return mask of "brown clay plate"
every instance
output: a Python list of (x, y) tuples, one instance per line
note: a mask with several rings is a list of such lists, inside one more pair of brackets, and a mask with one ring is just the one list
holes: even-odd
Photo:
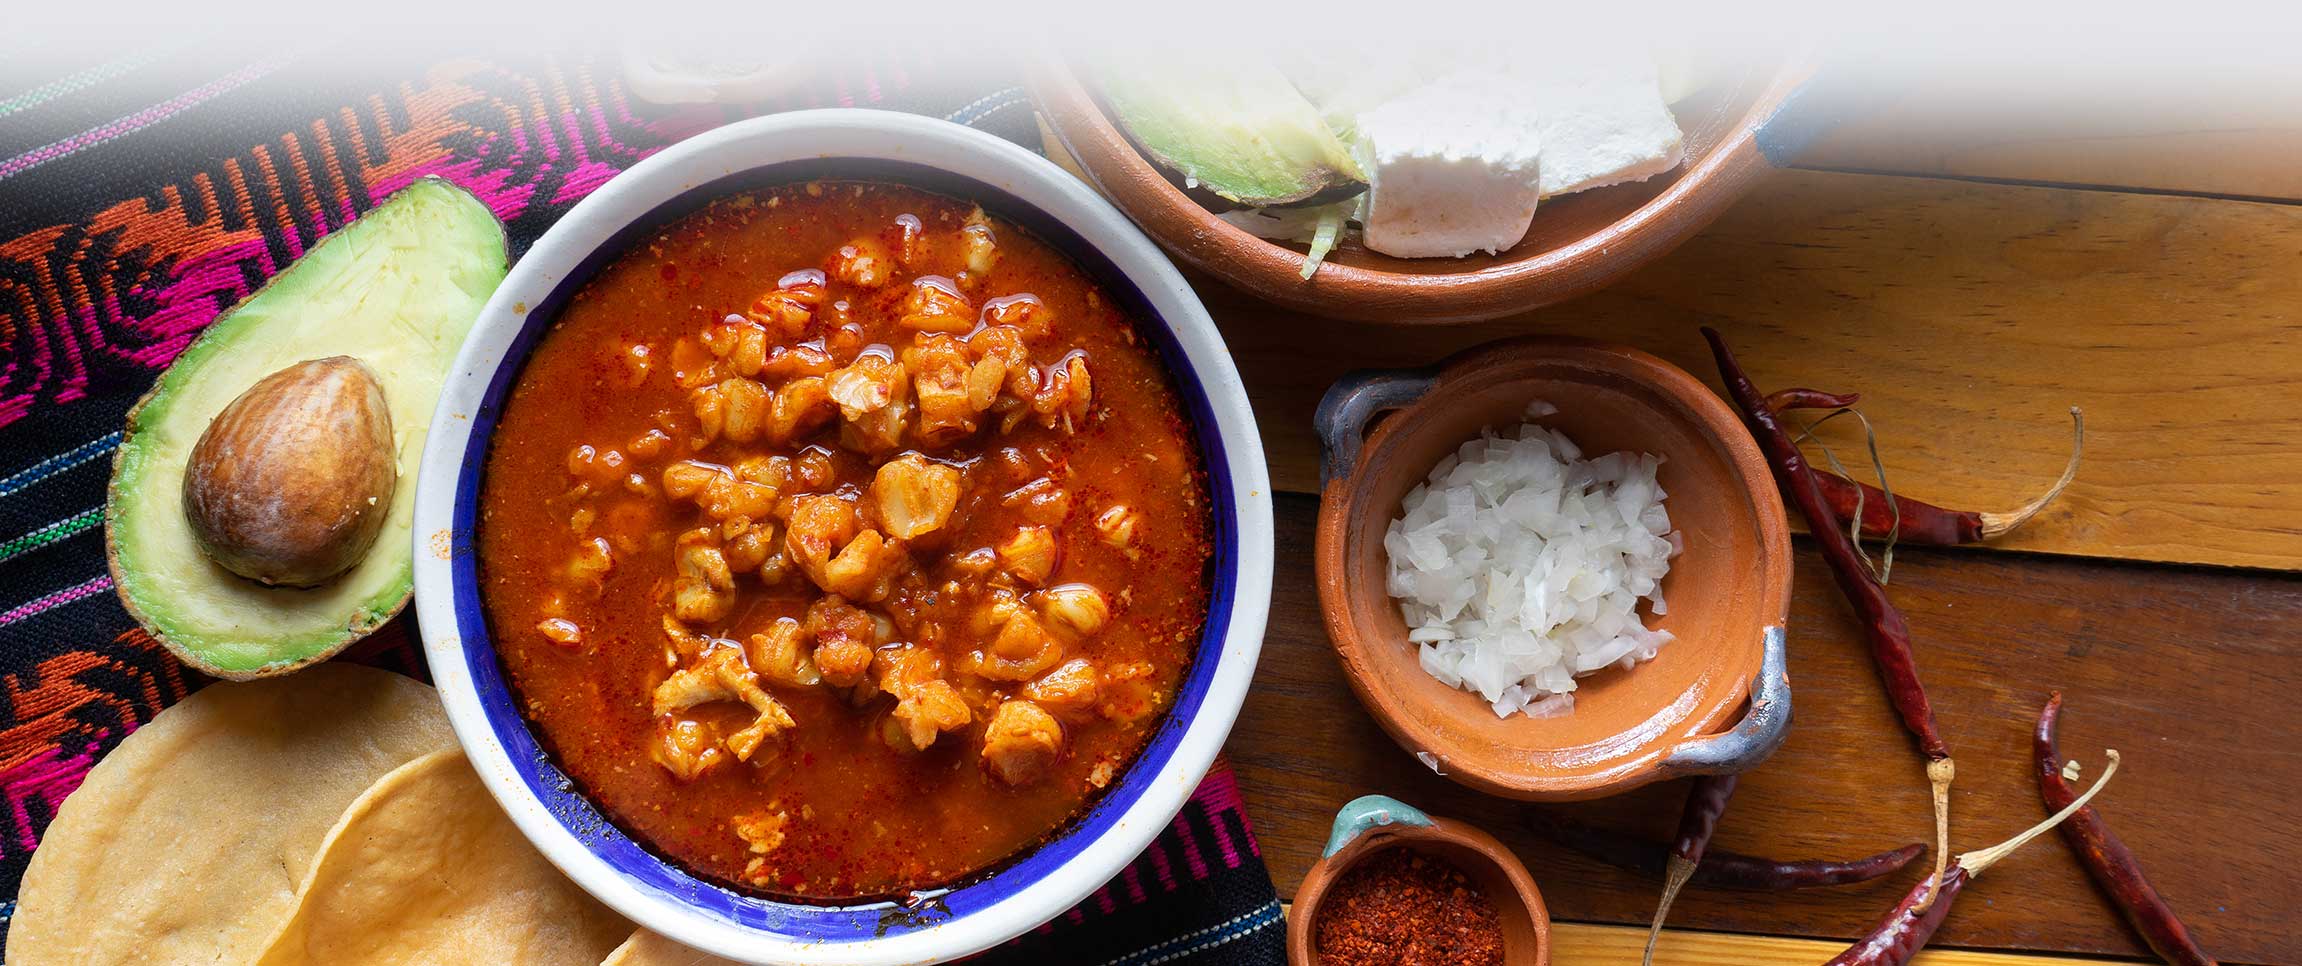
[(1331, 253), (1310, 281), (1300, 278), (1304, 246), (1267, 241), (1223, 221), (1166, 179), (1117, 129), (1072, 66), (1052, 57), (1035, 63), (1029, 84), (1041, 116), (1082, 170), (1144, 230), (1179, 259), (1268, 301), (1320, 315), (1389, 323), (1446, 323), (1490, 319), (1555, 303), (1603, 287), (1684, 241), (1719, 215), (1770, 167), (1758, 134), (1814, 69), (1804, 58), (1788, 58), (1725, 68), (1698, 92), (1672, 108), (1685, 135), (1686, 163), (1648, 181), (1583, 192), (1543, 201), (1524, 240), (1504, 253), (1452, 259), (1400, 259), (1347, 243)]
[[(1487, 792), (1531, 801), (1598, 798), (1676, 774), (1741, 771), (1771, 752), (1788, 727), (1789, 695), (1780, 656), (1792, 564), (1783, 505), (1757, 447), (1726, 404), (1685, 371), (1637, 350), (1564, 339), (1530, 337), (1492, 343), (1466, 351), (1429, 370), (1354, 374), (1331, 390), (1319, 413), (1329, 455), (1315, 550), (1319, 596), (1330, 636), (1357, 696), (1397, 741), (1447, 777)], [(1449, 688), (1422, 670), (1398, 607), (1385, 591), (1387, 560), (1381, 541), (1404, 496), (1438, 460), (1487, 427), (1514, 428), (1535, 399), (1559, 407), (1541, 422), (1564, 432), (1589, 454), (1626, 450), (1661, 454), (1665, 506), (1685, 545), (1661, 585), (1670, 613), (1648, 624), (1676, 635), (1653, 660), (1630, 670), (1608, 669), (1581, 679), (1572, 714), (1549, 718), (1498, 718), (1479, 695)], [(1361, 445), (1358, 434), (1388, 411)], [(1743, 711), (1757, 679), (1760, 698)]]

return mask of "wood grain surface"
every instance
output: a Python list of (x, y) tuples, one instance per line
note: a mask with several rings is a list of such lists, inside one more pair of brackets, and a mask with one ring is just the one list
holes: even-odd
[[(1755, 964), (1819, 964), (1842, 950), (1844, 944), (1825, 941), (1668, 929), (1656, 949), (1655, 962), (1674, 966), (1751, 966)], [(1560, 922), (1553, 927), (1552, 966), (1634, 966), (1641, 962), (1647, 936), (1645, 928)], [(2102, 959), (1942, 949), (1928, 949), (1913, 959), (1910, 966), (2081, 966), (2110, 962)]]
[[(2206, 947), (2231, 963), (2302, 964), (2302, 843), (2292, 832), (2302, 825), (2302, 758), (2292, 750), (2294, 694), (2302, 679), (2302, 578), (2020, 555), (1907, 550), (1898, 563), (1892, 592), (1910, 619), (1924, 677), (1959, 765), (1953, 844), (1960, 851), (1988, 846), (2044, 817), (2028, 772), (2028, 734), (2049, 689), (2065, 691), (2064, 753), (2099, 768), (2102, 747), (2121, 749), (2127, 764), (2099, 805)], [(1277, 588), (1259, 674), (1227, 749), (1282, 896), (1290, 894), (1316, 853), (1337, 806), (1361, 793), (1381, 792), (1491, 830), (1525, 857), (1558, 920), (1636, 925), (1650, 915), (1656, 886), (1537, 842), (1520, 824), (1523, 805), (1477, 794), (1435, 775), (1398, 749), (1362, 710), (1343, 681), (1309, 590), (1315, 498), (1279, 496)], [(1930, 837), (1922, 763), (1892, 718), (1851, 618), (1803, 538), (1789, 642), (1798, 721), (1781, 753), (1746, 779), (1715, 840), (1719, 848), (1780, 857), (1854, 857)], [(2059, 840), (2048, 836), (1999, 865), (1965, 893), (1937, 941), (1948, 946), (2126, 956), (2142, 954)], [(1679, 899), (1672, 922), (1693, 929), (1844, 939), (1858, 935), (1914, 881), (1910, 876), (1842, 889), (1767, 895), (1690, 891)], [(1685, 788), (1674, 783), (1564, 810), (1585, 821), (1666, 836)]]
[[(1717, 383), (1696, 326), (1720, 326), (1764, 388), (1802, 385), (1863, 392), (1896, 491), (1938, 502), (1982, 509), (2013, 509), (2054, 480), (2069, 450), (2068, 406), (2087, 411), (2087, 464), (2062, 500), (2002, 546), (2060, 554), (2287, 569), (2302, 568), (2302, 389), (2302, 206), (1800, 171), (1777, 172), (1697, 239), (1603, 293), (1514, 319), (1465, 327), (1404, 329), (1312, 319), (1277, 310), (1210, 280), (1197, 286), (1223, 329), (1258, 411), (1277, 489), (1315, 492), (1318, 450), (1309, 415), (1330, 382), (1352, 368), (1424, 364), (1478, 342), (1531, 330), (1579, 335), (1640, 346)], [(1823, 433), (1844, 454), (1859, 452), (1851, 422)]]

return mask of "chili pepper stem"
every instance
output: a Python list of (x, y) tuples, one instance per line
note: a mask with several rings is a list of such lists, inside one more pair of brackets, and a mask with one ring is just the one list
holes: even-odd
[[(1931, 786), (1937, 836), (1933, 879), (1939, 885), (1946, 869), (1948, 848), (1950, 789), (1955, 777), (1955, 759), (1944, 757), (1928, 762), (1927, 775)], [(1938, 888), (1921, 902), (1917, 910), (1922, 913), (1940, 892)]]
[(2084, 807), (2102, 790), (2119, 767), (2121, 756), (2114, 748), (2104, 751), (2106, 766), (2088, 790), (2052, 816), (2012, 838), (1991, 847), (1959, 855), (1955, 862), (1972, 876), (1976, 876), (2039, 835), (2051, 830)]
[(1676, 896), (1693, 876), (1698, 863), (1673, 854), (1667, 861), (1666, 880), (1650, 930), (1642, 960), (1642, 966), (1652, 966), (1654, 953), (1665, 918)]
[(1987, 869), (2034, 838), (2069, 819), (2104, 788), (2119, 766), (2119, 752), (2106, 750), (2107, 765), (2091, 789), (2051, 817), (2000, 844), (1960, 855), (1949, 862), (1944, 873), (1921, 880), (1866, 936), (1829, 961), (1825, 966), (1905, 966), (1926, 944), (1949, 914), (1957, 893)]
[(1993, 539), (2022, 526), (2054, 500), (2072, 482), (2079, 467), (2083, 445), (2083, 418), (2081, 408), (2074, 406), (2069, 409), (2073, 419), (2073, 433), (2072, 448), (2065, 470), (2053, 486), (2039, 497), (2012, 512), (2004, 513), (1984, 512), (1979, 515), (1982, 521), (1981, 534), (1984, 539)]

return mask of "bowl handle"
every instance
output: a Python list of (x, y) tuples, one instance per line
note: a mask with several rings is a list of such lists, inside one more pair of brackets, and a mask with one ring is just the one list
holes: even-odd
[(1845, 118), (1874, 116), (1880, 108), (1874, 102), (1880, 99), (1879, 92), (1863, 90), (1859, 82), (1853, 80), (1852, 65), (1835, 61), (1822, 63), (1787, 93), (1773, 112), (1755, 127), (1753, 141), (1763, 158), (1776, 169), (1794, 166), (1814, 143), (1839, 126)]
[(1379, 415), (1410, 405), (1428, 392), (1437, 379), (1434, 369), (1402, 369), (1398, 370), (1360, 370), (1345, 374), (1325, 393), (1315, 412), (1314, 423), (1322, 444), (1321, 486), (1350, 474), (1362, 445), (1367, 426)]
[(1722, 734), (1689, 739), (1676, 745), (1662, 762), (1661, 771), (1667, 777), (1710, 774), (1739, 774), (1755, 767), (1769, 757), (1787, 737), (1792, 715), (1791, 689), (1788, 681), (1784, 626), (1774, 625), (1766, 627), (1761, 673), (1753, 680), (1748, 712), (1740, 722)]
[(1366, 795), (1346, 803), (1336, 814), (1322, 857), (1331, 857), (1360, 835), (1380, 826), (1396, 825), (1411, 826), (1432, 826), (1435, 822), (1424, 812), (1388, 796)]

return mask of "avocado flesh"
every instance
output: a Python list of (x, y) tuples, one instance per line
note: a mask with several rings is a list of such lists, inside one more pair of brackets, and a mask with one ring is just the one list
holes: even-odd
[[(128, 608), (155, 636), (193, 666), (220, 677), (245, 678), (281, 673), (330, 656), (398, 613), (411, 595), (415, 474), (439, 392), (464, 338), (509, 266), (503, 227), (482, 202), (445, 181), (426, 179), (413, 184), (314, 247), (240, 305), (223, 315), (181, 354), (129, 416), (125, 439), (117, 452), (106, 513), (108, 549), (116, 587)], [(182, 488), (189, 455), (214, 416), (260, 378), (294, 363), (339, 354), (367, 362), (382, 381), (393, 428), (398, 480), (382, 532), (366, 557), (330, 582), (313, 589), (268, 588), (223, 569), (200, 551), (183, 511)]]
[(1101, 76), (1104, 97), (1127, 134), (1157, 164), (1225, 200), (1249, 207), (1323, 203), (1342, 199), (1365, 189), (1366, 177), (1346, 145), (1330, 130), (1317, 108), (1274, 66), (1248, 62), (1220, 70), (1108, 68)]

